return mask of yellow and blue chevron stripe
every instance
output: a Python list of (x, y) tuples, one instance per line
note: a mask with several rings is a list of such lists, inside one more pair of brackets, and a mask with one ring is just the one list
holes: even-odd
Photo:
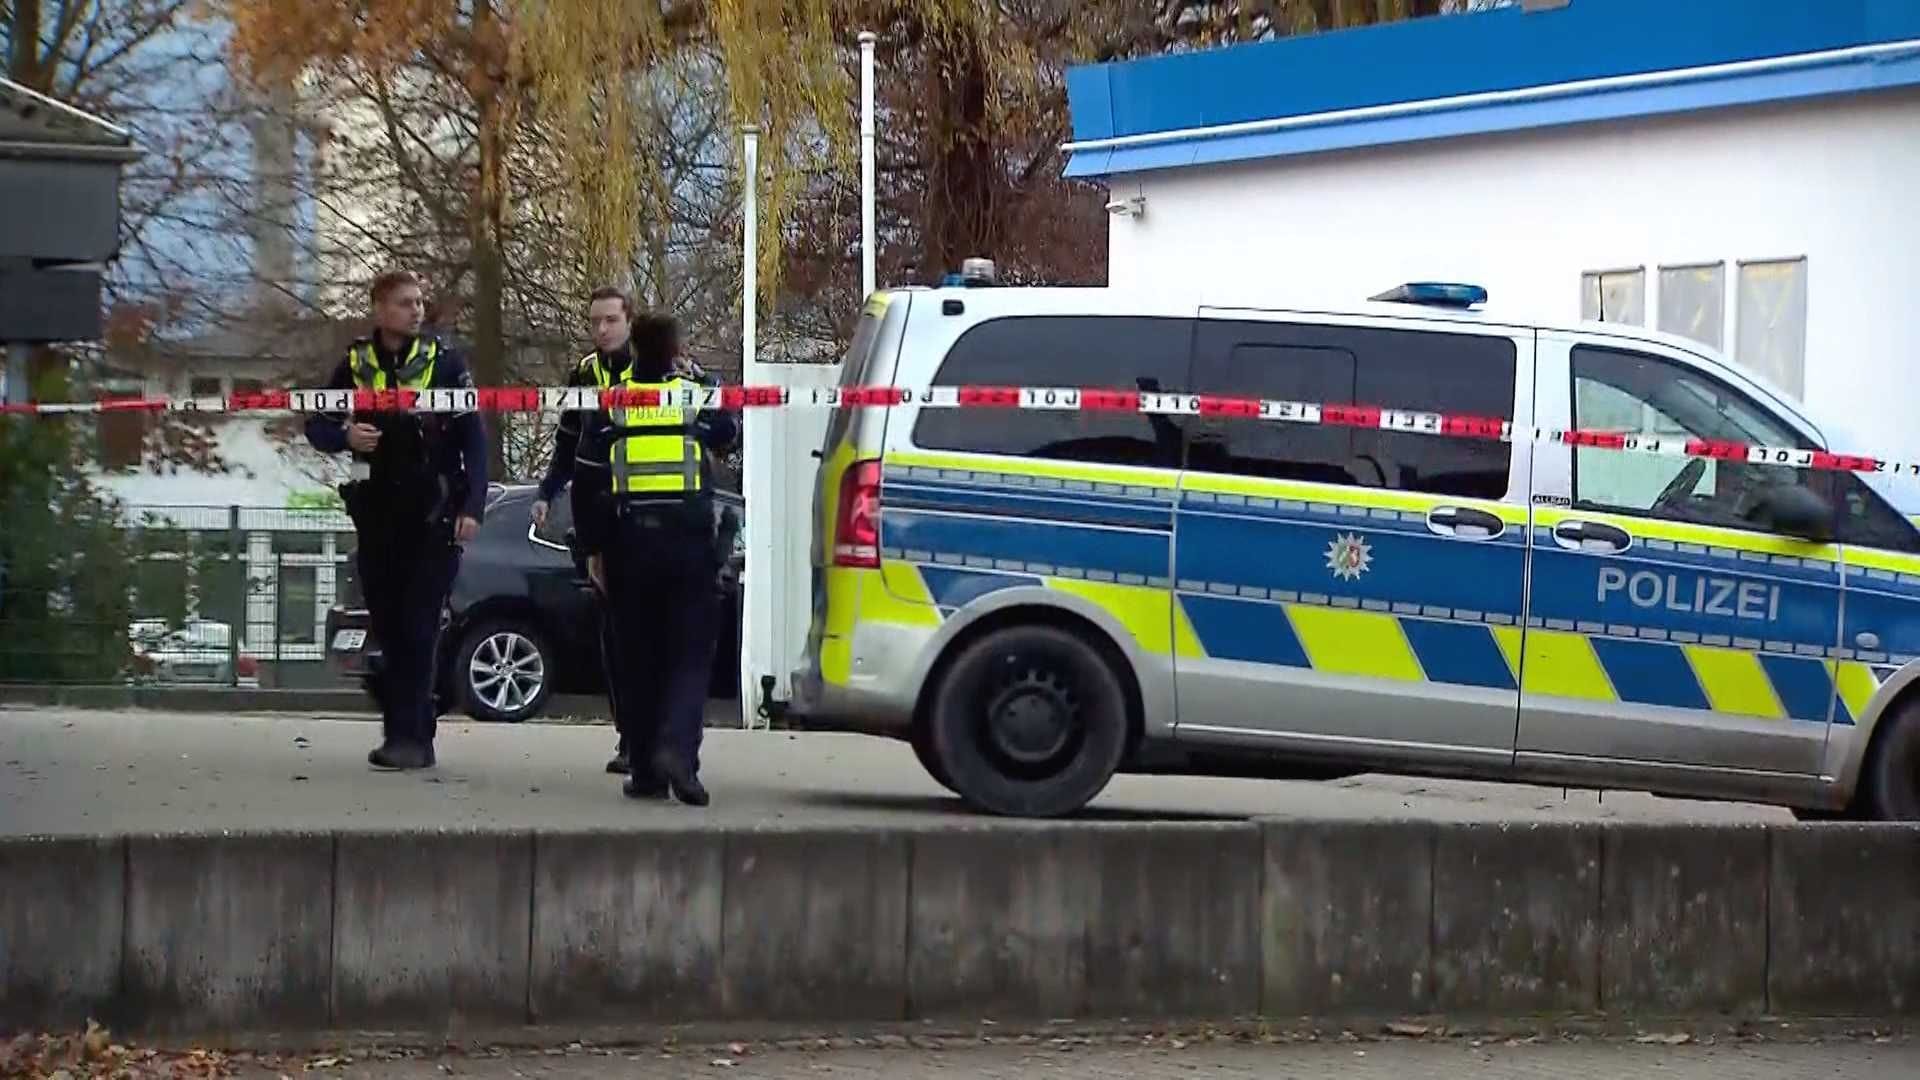
[[(1396, 492), (1344, 491), (1334, 504), (1323, 487), (1235, 477), (1179, 477), (1172, 472), (1035, 461), (990, 464), (966, 456), (911, 454), (888, 458), (883, 505), (883, 571), (859, 589), (879, 592), (860, 607), (883, 621), (927, 624), (999, 589), (1034, 586), (1073, 592), (1112, 612), (1149, 652), (1308, 669), (1334, 674), (1813, 722), (1853, 723), (1902, 654), (1839, 649), (1841, 567), (1838, 552), (1764, 536), (1736, 550), (1724, 535), (1661, 522), (1627, 558), (1604, 559), (1551, 544), (1551, 516), (1538, 516), (1531, 550), (1525, 508), (1473, 503), (1501, 520), (1500, 534), (1470, 544), (1435, 535), (1426, 513), (1444, 500)], [(1919, 648), (1920, 576), (1876, 567), (1879, 602), (1898, 604)], [(1528, 550), (1534, 559), (1532, 596), (1526, 590)]]

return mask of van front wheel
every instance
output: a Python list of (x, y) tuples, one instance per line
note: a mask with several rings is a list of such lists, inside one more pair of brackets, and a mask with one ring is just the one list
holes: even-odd
[(931, 777), (946, 790), (957, 793), (949, 775), (937, 756), (932, 743), (930, 725), (916, 723), (910, 737), (910, 744), (918, 761)]
[(983, 810), (1008, 816), (1055, 817), (1078, 811), (1103, 789), (1117, 769), (1125, 749), (1127, 730), (1126, 700), (1120, 682), (1103, 656), (1080, 636), (1054, 627), (1033, 625), (998, 629), (967, 646), (953, 661), (937, 689), (930, 720), (931, 748), (956, 793)]

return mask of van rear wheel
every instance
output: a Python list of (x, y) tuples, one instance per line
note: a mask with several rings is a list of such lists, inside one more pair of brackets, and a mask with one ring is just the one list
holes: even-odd
[(1864, 767), (1859, 795), (1860, 817), (1879, 821), (1920, 822), (1920, 701), (1903, 702), (1897, 713), (1882, 720), (1891, 726), (1876, 742)]
[(1101, 653), (1079, 635), (1049, 626), (1027, 625), (996, 630), (967, 646), (953, 661), (937, 690), (930, 717), (931, 751), (958, 794), (981, 809), (1008, 816), (1051, 817), (1067, 815), (1085, 806), (1107, 785), (1125, 753), (1128, 706), (1119, 679)]

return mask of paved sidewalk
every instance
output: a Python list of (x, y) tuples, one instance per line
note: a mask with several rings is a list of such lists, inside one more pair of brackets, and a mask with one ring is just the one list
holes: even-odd
[[(625, 800), (603, 767), (614, 743), (611, 729), (601, 725), (442, 723), (435, 771), (403, 775), (373, 773), (364, 760), (378, 733), (371, 720), (0, 706), (0, 835), (55, 834), (72, 835), (230, 830), (452, 828), (640, 828), (763, 825), (908, 824), (977, 819), (926, 775), (904, 743), (862, 736), (754, 731), (708, 731), (703, 775), (716, 800), (708, 810)], [(1087, 816), (1110, 819), (1245, 819), (1258, 816), (1464, 820), (1554, 820), (1791, 821), (1789, 813), (1775, 808), (1524, 786), (1371, 776), (1319, 783), (1123, 775), (1096, 800)]]
[(590, 1080), (615, 1077), (643, 1079), (689, 1077), (772, 1080), (938, 1080), (969, 1078), (1088, 1080), (1240, 1080), (1321, 1080), (1328, 1077), (1361, 1080), (1820, 1080), (1827, 1078), (1887, 1078), (1920, 1076), (1920, 1044), (1853, 1041), (1801, 1044), (1650, 1045), (1618, 1042), (1560, 1041), (1512, 1046), (1496, 1042), (1476, 1047), (1462, 1040), (1340, 1044), (1151, 1046), (975, 1047), (953, 1050), (777, 1051), (769, 1054), (713, 1057), (711, 1053), (568, 1054), (430, 1058), (344, 1067), (344, 1076), (374, 1080), (443, 1080), (448, 1076), (493, 1080)]

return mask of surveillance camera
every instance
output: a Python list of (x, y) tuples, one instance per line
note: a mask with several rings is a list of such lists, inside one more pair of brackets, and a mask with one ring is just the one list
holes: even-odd
[(1139, 217), (1144, 213), (1144, 196), (1134, 196), (1129, 198), (1110, 201), (1104, 207), (1110, 215)]

